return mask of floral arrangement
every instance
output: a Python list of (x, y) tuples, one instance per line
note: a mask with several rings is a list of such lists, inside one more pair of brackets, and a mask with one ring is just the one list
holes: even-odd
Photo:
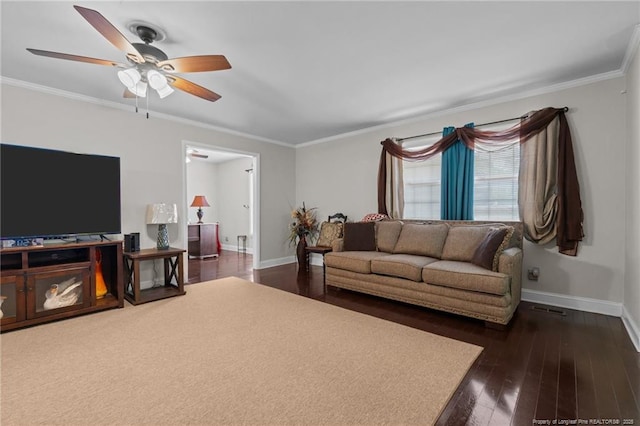
[(303, 201), (302, 207), (297, 208), (292, 211), (291, 216), (294, 220), (289, 227), (290, 234), (289, 235), (289, 240), (291, 246), (295, 241), (303, 236), (308, 236), (313, 237), (318, 233), (317, 208), (311, 208), (307, 209)]

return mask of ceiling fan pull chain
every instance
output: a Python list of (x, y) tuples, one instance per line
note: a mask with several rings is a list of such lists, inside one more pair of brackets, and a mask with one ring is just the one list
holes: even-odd
[(147, 94), (146, 99), (146, 118), (149, 119), (149, 104), (150, 90)]
[(135, 108), (135, 112), (138, 113), (138, 96), (136, 93), (135, 99), (136, 103)]

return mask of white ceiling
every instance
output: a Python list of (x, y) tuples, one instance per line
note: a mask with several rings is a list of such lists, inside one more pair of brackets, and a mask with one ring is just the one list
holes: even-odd
[(508, 96), (605, 73), (620, 72), (635, 27), (640, 21), (640, 1), (499, 2), (367, 1), (236, 1), (158, 2), (121, 0), (105, 2), (1, 2), (1, 73), (3, 80), (15, 84), (35, 85), (124, 105), (134, 111), (135, 100), (122, 98), (123, 90), (114, 68), (32, 55), (26, 47), (125, 62), (125, 56), (104, 38), (72, 7), (74, 3), (98, 11), (133, 43), (141, 41), (127, 29), (132, 21), (145, 21), (166, 31), (166, 39), (153, 45), (172, 57), (223, 53), (232, 65), (230, 70), (180, 75), (223, 96), (215, 103), (178, 91), (161, 101), (155, 93), (149, 98), (151, 113), (166, 114), (293, 145), (487, 100)]

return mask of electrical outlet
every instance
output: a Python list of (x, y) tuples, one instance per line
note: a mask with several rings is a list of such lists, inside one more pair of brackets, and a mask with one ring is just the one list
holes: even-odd
[(538, 281), (539, 275), (540, 275), (540, 271), (538, 267), (534, 267), (528, 270), (528, 279), (532, 281)]

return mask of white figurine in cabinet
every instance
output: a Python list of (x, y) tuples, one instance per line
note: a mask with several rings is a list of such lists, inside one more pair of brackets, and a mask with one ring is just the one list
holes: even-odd
[(58, 284), (53, 284), (45, 294), (46, 299), (43, 306), (45, 310), (54, 309), (74, 305), (78, 300), (82, 292), (82, 282), (75, 282), (75, 277)]

